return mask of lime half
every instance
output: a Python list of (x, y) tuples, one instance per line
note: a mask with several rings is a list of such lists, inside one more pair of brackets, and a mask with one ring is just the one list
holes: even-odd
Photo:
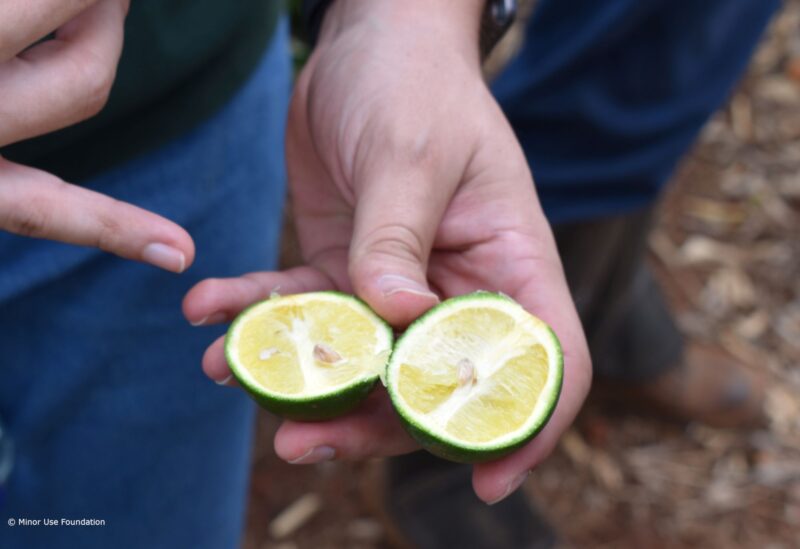
[(384, 371), (391, 351), (393, 336), (391, 328), (364, 303), (353, 296), (335, 292), (310, 293), (275, 297), (249, 307), (236, 318), (226, 335), (225, 348), (227, 361), (236, 379), (262, 406), (276, 414), (289, 419), (315, 421), (328, 419), (344, 414), (358, 405), (368, 394)]
[(501, 457), (525, 443), (543, 428), (555, 408), (562, 382), (563, 358), (559, 341), (549, 326), (529, 313), (507, 296), (486, 292), (478, 292), (448, 300), (434, 308), (414, 322), (396, 344), (387, 369), (387, 387), (394, 405), (411, 434), (429, 451), (447, 459), (465, 462), (481, 462)]

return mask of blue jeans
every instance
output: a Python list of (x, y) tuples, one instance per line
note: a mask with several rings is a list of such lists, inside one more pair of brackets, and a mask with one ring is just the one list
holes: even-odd
[[(6, 486), (5, 503), (0, 510), (0, 548), (186, 547), (213, 548), (238, 547), (241, 538), (249, 468), (253, 407), (243, 392), (218, 388), (201, 373), (200, 362), (204, 348), (223, 332), (222, 328), (191, 328), (181, 315), (181, 299), (190, 287), (206, 277), (235, 275), (275, 267), (284, 194), (283, 131), (290, 90), (290, 67), (287, 24), (281, 24), (258, 70), (225, 108), (184, 137), (88, 182), (86, 186), (162, 214), (187, 228), (198, 247), (196, 263), (180, 277), (90, 249), (0, 234), (0, 415), (14, 442), (14, 466)], [(99, 519), (105, 526), (8, 526), (10, 519)]]
[(781, 3), (776, 0), (540, 0), (526, 30), (526, 41), (520, 53), (491, 86), (522, 144), (536, 180), (538, 193), (550, 222), (557, 224), (625, 213), (651, 205), (708, 118), (722, 104), (741, 75), (769, 19)]

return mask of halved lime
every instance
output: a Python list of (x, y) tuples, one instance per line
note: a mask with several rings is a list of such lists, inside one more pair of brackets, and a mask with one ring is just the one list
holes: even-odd
[(563, 358), (559, 341), (551, 328), (506, 296), (487, 292), (478, 292), (445, 301), (415, 321), (396, 343), (387, 371), (387, 387), (394, 405), (410, 433), (429, 451), (447, 459), (471, 463), (491, 460), (511, 452), (529, 440), (544, 427), (556, 405), (562, 384)]
[(315, 421), (329, 419), (343, 414), (354, 408), (366, 397), (385, 368), (392, 346), (393, 334), (391, 328), (364, 303), (353, 296), (336, 292), (316, 292), (296, 295), (277, 296), (249, 307), (236, 318), (227, 333), (225, 345), (226, 358), (235, 378), (262, 406), (276, 414), (289, 419)]

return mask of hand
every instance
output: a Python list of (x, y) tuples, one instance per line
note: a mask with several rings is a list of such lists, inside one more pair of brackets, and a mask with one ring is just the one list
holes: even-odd
[[(551, 324), (561, 340), (565, 354), (564, 388), (557, 408), (547, 427), (528, 445), (501, 460), (474, 467), (473, 485), (478, 496), (489, 503), (506, 497), (553, 448), (578, 411), (590, 386), (591, 368), (586, 343), (563, 274), (552, 234), (538, 203), (531, 175), (517, 140), (481, 78), (477, 47), (478, 19), (483, 2), (425, 2), (425, 9), (410, 2), (337, 0), (326, 17), (320, 43), (299, 78), (290, 111), (286, 145), (295, 224), (306, 265), (282, 272), (253, 273), (234, 279), (201, 281), (185, 298), (184, 311), (189, 321), (209, 323), (227, 321), (252, 302), (266, 298), (276, 287), (282, 294), (334, 288), (362, 296), (381, 316), (401, 328), (440, 300), (479, 289), (502, 291)], [(383, 389), (377, 390), (360, 410), (349, 416), (324, 423), (284, 422), (274, 440), (277, 453), (289, 462), (308, 463), (331, 457), (353, 459), (396, 454), (416, 448), (402, 429)], [(220, 338), (207, 350), (202, 364), (207, 376), (220, 381), (229, 376)]]
[[(124, 19), (128, 8), (128, 0), (2, 0), (0, 6), (0, 147), (62, 128), (93, 116), (104, 106), (113, 82), (122, 48)], [(10, 162), (0, 157), (0, 229), (22, 235), (97, 247), (124, 257), (149, 262), (166, 269), (180, 273), (193, 261), (194, 249), (190, 236), (175, 224), (157, 215), (80, 187), (67, 184), (51, 174)], [(54, 30), (55, 38), (31, 46)]]

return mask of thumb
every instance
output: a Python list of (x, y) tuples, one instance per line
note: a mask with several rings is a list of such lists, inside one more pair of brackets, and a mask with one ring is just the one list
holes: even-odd
[(437, 295), (431, 291), (426, 278), (427, 264), (435, 235), (450, 197), (441, 185), (438, 189), (420, 172), (388, 177), (392, 170), (384, 169), (380, 175), (372, 174), (364, 179), (367, 183), (359, 188), (355, 210), (353, 236), (349, 258), (349, 276), (356, 294), (362, 298), (383, 318), (395, 326), (405, 326), (439, 301)]

